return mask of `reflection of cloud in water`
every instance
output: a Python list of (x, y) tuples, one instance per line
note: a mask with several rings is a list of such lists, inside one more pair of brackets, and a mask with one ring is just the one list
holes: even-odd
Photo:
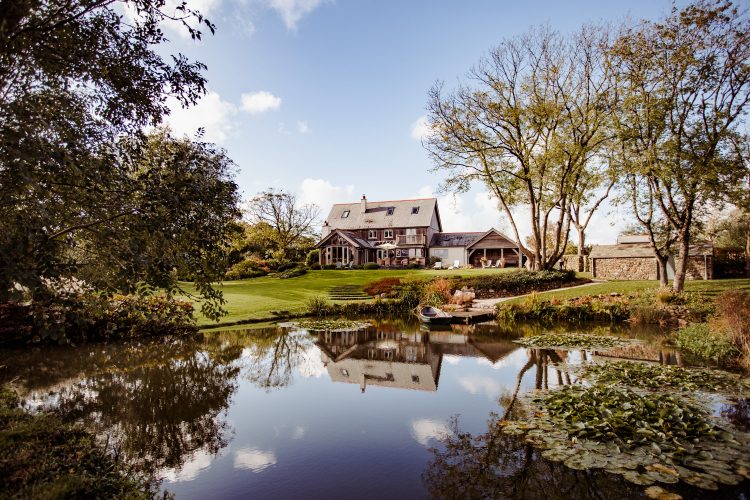
[(307, 351), (301, 358), (297, 367), (298, 373), (305, 378), (317, 378), (327, 373), (325, 366), (324, 366), (320, 356), (316, 351)]
[(456, 365), (460, 363), (461, 362), (461, 358), (460, 356), (452, 355), (444, 355), (443, 358), (443, 362), (452, 365)]
[(199, 451), (192, 456), (190, 460), (186, 461), (181, 468), (177, 469), (172, 468), (164, 470), (161, 475), (167, 482), (180, 482), (193, 480), (204, 470), (210, 466), (214, 458), (211, 454), (203, 451)]
[(262, 471), (270, 466), (276, 464), (277, 460), (275, 453), (272, 451), (264, 451), (249, 447), (245, 447), (236, 451), (234, 455), (234, 467), (237, 469), (246, 469), (257, 473)]
[(502, 391), (502, 387), (500, 383), (488, 377), (474, 376), (466, 376), (458, 379), (459, 385), (471, 394), (484, 394), (491, 401), (497, 400)]
[(494, 363), (485, 358), (478, 358), (477, 363), (481, 365), (488, 366), (496, 370), (508, 367), (513, 368), (521, 368), (529, 361), (529, 355), (527, 349), (520, 348), (514, 351), (505, 356)]
[(412, 431), (411, 432), (413, 438), (421, 445), (427, 447), (432, 439), (439, 441), (452, 434), (447, 425), (443, 421), (430, 419), (418, 419), (411, 422)]
[(301, 426), (296, 426), (293, 432), (292, 437), (294, 440), (300, 439), (304, 436), (305, 432), (305, 428)]

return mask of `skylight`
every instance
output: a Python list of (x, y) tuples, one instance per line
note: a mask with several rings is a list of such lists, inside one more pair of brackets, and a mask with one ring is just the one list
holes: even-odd
[(393, 215), (395, 208), (393, 207), (388, 207), (387, 210), (386, 215), (389, 216)]
[(419, 206), (414, 206), (416, 207), (412, 207), (411, 212), (411, 214), (418, 214), (419, 212)]
[(349, 210), (345, 210), (342, 214), (341, 218), (348, 218), (348, 217), (350, 213), (350, 211)]

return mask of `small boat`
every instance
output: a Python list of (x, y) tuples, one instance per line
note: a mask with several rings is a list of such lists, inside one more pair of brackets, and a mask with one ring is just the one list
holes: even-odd
[(418, 309), (417, 313), (421, 322), (428, 324), (447, 324), (452, 322), (453, 318), (451, 315), (437, 308), (429, 306), (425, 306)]

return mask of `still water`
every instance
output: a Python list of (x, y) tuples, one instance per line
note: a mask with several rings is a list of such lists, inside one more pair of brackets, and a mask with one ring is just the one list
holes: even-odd
[[(602, 353), (531, 350), (512, 343), (513, 338), (529, 332), (504, 330), (494, 324), (448, 327), (442, 330), (425, 330), (408, 319), (374, 320), (371, 327), (358, 332), (314, 334), (279, 327), (206, 333), (204, 339), (119, 343), (66, 348), (0, 351), (1, 378), (12, 382), (30, 408), (56, 410), (65, 420), (81, 422), (100, 437), (114, 453), (145, 471), (163, 479), (162, 488), (182, 498), (422, 498), (432, 496), (457, 497), (481, 494), (487, 497), (538, 498), (617, 498), (642, 496), (642, 489), (604, 472), (574, 471), (541, 458), (538, 453), (511, 437), (488, 432), (489, 418), (523, 409), (510, 405), (517, 393), (572, 382), (568, 376), (555, 370), (553, 361), (573, 363)], [(656, 341), (618, 351), (617, 356), (671, 363), (681, 362), (680, 354), (660, 346)], [(650, 338), (647, 333), (627, 331), (620, 334)], [(737, 498), (737, 489), (718, 493)], [(701, 496), (699, 491), (684, 490), (686, 496)]]

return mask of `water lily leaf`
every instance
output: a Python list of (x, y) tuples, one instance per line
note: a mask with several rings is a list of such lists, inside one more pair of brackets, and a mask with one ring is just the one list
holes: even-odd
[(644, 474), (639, 473), (635, 471), (629, 470), (624, 473), (623, 477), (628, 481), (638, 485), (649, 485), (653, 484), (654, 480), (648, 476)]
[(652, 499), (659, 500), (681, 500), (682, 496), (672, 492), (665, 490), (659, 486), (651, 486), (645, 489), (646, 496)]

